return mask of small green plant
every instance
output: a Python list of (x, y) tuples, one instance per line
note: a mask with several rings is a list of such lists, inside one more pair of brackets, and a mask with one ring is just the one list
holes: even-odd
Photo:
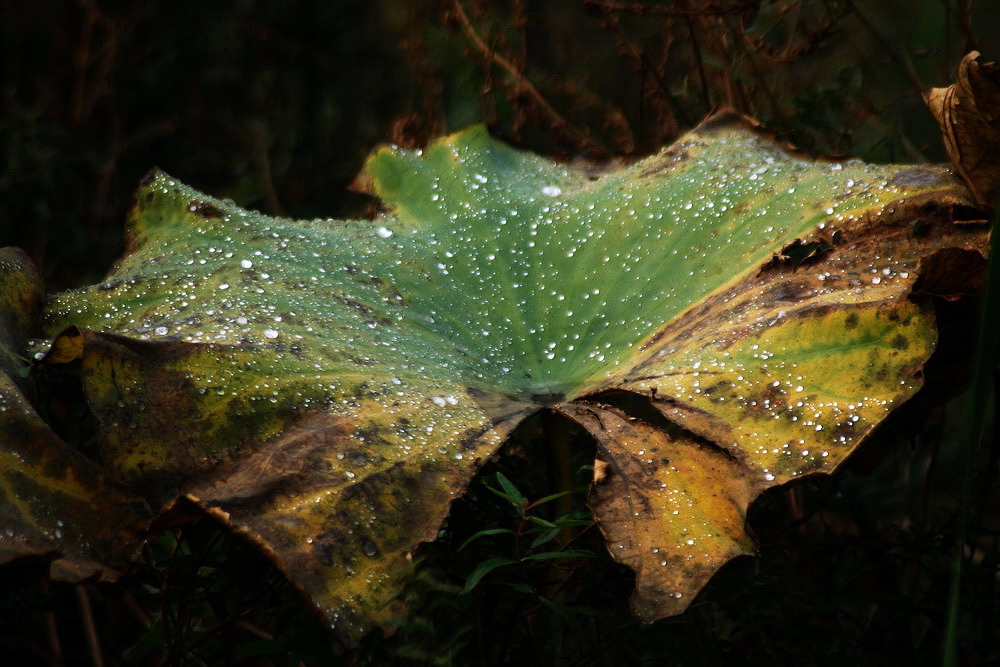
[[(473, 542), (487, 536), (510, 535), (512, 556), (491, 558), (478, 564), (468, 577), (461, 592), (466, 593), (475, 588), (485, 576), (498, 568), (561, 559), (593, 558), (593, 551), (582, 549), (571, 549), (573, 528), (594, 526), (593, 520), (585, 510), (574, 510), (561, 514), (550, 521), (534, 512), (547, 503), (568, 496), (574, 490), (567, 490), (548, 495), (530, 502), (502, 472), (496, 472), (496, 480), (499, 487), (486, 486), (490, 492), (507, 501), (516, 513), (516, 525), (512, 528), (497, 527), (480, 530), (465, 540), (458, 549), (463, 549)], [(519, 584), (517, 590), (529, 594), (538, 594), (537, 589), (529, 584)], [(583, 493), (587, 487), (580, 487), (576, 492)], [(564, 539), (558, 540), (561, 535)]]

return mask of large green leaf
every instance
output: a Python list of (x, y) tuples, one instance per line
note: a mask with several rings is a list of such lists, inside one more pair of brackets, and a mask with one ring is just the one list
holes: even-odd
[[(952, 224), (974, 205), (964, 188), (945, 168), (814, 161), (785, 149), (741, 117), (722, 113), (657, 155), (631, 165), (602, 171), (560, 164), (508, 148), (477, 127), (436, 141), (423, 153), (384, 147), (370, 158), (365, 171), (369, 189), (383, 200), (387, 212), (373, 221), (285, 221), (250, 213), (154, 173), (142, 187), (130, 219), (128, 252), (102, 284), (56, 297), (48, 310), (49, 363), (80, 360), (84, 389), (99, 426), (101, 460), (114, 475), (161, 505), (185, 494), (259, 543), (346, 636), (396, 623), (399, 576), (417, 543), (434, 538), (451, 502), (524, 417), (546, 405), (584, 426), (598, 441), (599, 478), (590, 500), (615, 556), (637, 570), (636, 611), (649, 620), (682, 611), (721, 563), (752, 548), (742, 528), (747, 506), (765, 488), (809, 472), (830, 471), (890, 410), (918, 390), (922, 365), (934, 349), (935, 331), (929, 303), (909, 298), (922, 259), (941, 248), (981, 249), (987, 233), (981, 224)], [(600, 403), (602, 392), (623, 390), (644, 394), (687, 433), (679, 438)]]

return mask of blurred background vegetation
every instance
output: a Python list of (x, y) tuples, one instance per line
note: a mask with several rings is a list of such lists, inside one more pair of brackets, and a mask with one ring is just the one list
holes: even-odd
[[(153, 165), (200, 189), (270, 213), (297, 217), (358, 216), (371, 212), (374, 202), (347, 189), (369, 150), (383, 142), (419, 147), (436, 136), (479, 121), (510, 143), (561, 159), (628, 159), (654, 152), (721, 105), (742, 109), (788, 141), (814, 153), (851, 153), (872, 161), (945, 161), (938, 130), (920, 98), (926, 88), (950, 84), (960, 57), (974, 49), (999, 57), (1000, 3), (990, 0), (385, 0), (193, 2), (189, 0), (0, 0), (0, 146), (0, 244), (26, 248), (53, 290), (94, 282), (120, 254), (131, 192)], [(628, 616), (629, 573), (608, 559), (595, 528), (583, 529), (573, 545), (593, 550), (595, 557), (494, 570), (470, 594), (456, 594), (479, 564), (532, 546), (495, 534), (458, 549), (479, 530), (517, 526), (517, 513), (485, 487), (502, 471), (531, 499), (550, 494), (554, 482), (531, 461), (547, 456), (541, 422), (522, 427), (503, 461), (483, 473), (468, 497), (457, 502), (439, 541), (425, 547), (407, 597), (413, 620), (392, 639), (371, 636), (359, 647), (344, 646), (326, 634), (281, 575), (240, 541), (203, 520), (167, 532), (146, 550), (147, 567), (118, 584), (71, 587), (46, 581), (43, 564), (18, 564), (0, 570), (0, 653), (12, 664), (515, 664), (614, 665), (823, 664), (940, 664), (945, 645), (956, 646), (955, 665), (999, 662), (997, 445), (976, 448), (975, 430), (992, 424), (993, 407), (976, 422), (967, 392), (973, 368), (989, 379), (995, 357), (970, 357), (976, 303), (938, 304), (947, 326), (924, 393), (901, 410), (838, 476), (810, 479), (766, 494), (750, 513), (762, 556), (728, 565), (684, 615), (645, 627)], [(581, 489), (570, 512), (586, 518), (583, 497), (591, 445), (577, 437)], [(959, 588), (950, 588), (956, 552), (963, 554)]]

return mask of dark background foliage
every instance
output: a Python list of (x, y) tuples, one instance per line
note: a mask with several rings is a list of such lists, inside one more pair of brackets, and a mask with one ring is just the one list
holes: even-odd
[[(567, 0), (312, 1), (0, 0), (0, 156), (0, 244), (26, 248), (54, 290), (98, 280), (123, 248), (122, 224), (137, 180), (154, 165), (201, 189), (267, 212), (300, 217), (364, 215), (374, 204), (348, 188), (370, 148), (388, 141), (411, 146), (477, 121), (512, 143), (562, 159), (627, 159), (657, 150), (719, 106), (732, 106), (759, 119), (784, 140), (815, 153), (853, 153), (872, 161), (943, 161), (939, 132), (921, 100), (922, 90), (950, 82), (960, 57), (974, 48), (996, 58), (1000, 5), (992, 0)], [(328, 636), (278, 572), (246, 545), (203, 519), (167, 531), (146, 549), (144, 566), (116, 585), (69, 586), (46, 581), (44, 563), (19, 563), (0, 569), (0, 655), (7, 664), (564, 664), (568, 665), (867, 664), (939, 664), (950, 641), (961, 665), (999, 661), (997, 447), (990, 441), (975, 450), (977, 428), (992, 417), (975, 417), (965, 387), (992, 368), (991, 359), (971, 357), (976, 303), (939, 304), (944, 323), (941, 352), (928, 369), (928, 389), (891, 419), (842, 472), (769, 492), (751, 511), (750, 527), (760, 542), (761, 557), (730, 563), (684, 615), (646, 627), (631, 619), (627, 606), (631, 575), (606, 557), (596, 528), (582, 528), (572, 544), (597, 556), (498, 568), (467, 595), (456, 591), (484, 561), (531, 552), (533, 536), (489, 535), (459, 550), (479, 530), (520, 526), (515, 508), (488, 490), (502, 471), (531, 500), (555, 490), (550, 440), (570, 438), (582, 489), (593, 447), (580, 435), (540, 418), (520, 429), (502, 461), (485, 471), (455, 508), (438, 541), (423, 548), (406, 600), (414, 610), (411, 622), (390, 640), (374, 634), (355, 648)], [(587, 516), (581, 490), (566, 504), (539, 507), (540, 517)], [(959, 588), (951, 589), (956, 552), (963, 555)]]

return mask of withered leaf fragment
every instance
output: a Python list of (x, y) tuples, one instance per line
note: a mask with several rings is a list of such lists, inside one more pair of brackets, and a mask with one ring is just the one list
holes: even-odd
[(55, 578), (76, 581), (87, 578), (114, 579), (127, 568), (141, 544), (149, 514), (142, 500), (114, 483), (96, 463), (90, 461), (59, 438), (39, 416), (22, 391), (31, 389), (30, 381), (21, 377), (27, 338), (37, 324), (44, 297), (41, 281), (27, 257), (18, 249), (4, 248), (0, 250), (0, 564), (22, 557), (39, 557), (52, 560), (51, 573)]
[(925, 94), (925, 100), (941, 128), (946, 149), (953, 166), (965, 181), (979, 204), (983, 206), (994, 206), (1000, 184), (1000, 72), (992, 62), (980, 63), (980, 52), (974, 51), (965, 56), (959, 66), (956, 82), (946, 88), (933, 88)]

